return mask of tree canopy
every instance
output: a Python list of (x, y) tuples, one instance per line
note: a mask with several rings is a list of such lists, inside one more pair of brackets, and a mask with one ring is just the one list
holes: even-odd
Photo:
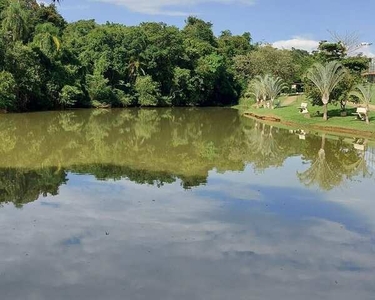
[[(281, 79), (289, 86), (295, 82), (301, 82), (306, 71), (315, 61), (325, 62), (339, 60), (358, 77), (369, 61), (363, 57), (346, 57), (346, 47), (339, 43), (322, 43), (316, 53), (312, 54), (302, 50), (280, 50), (268, 45), (253, 43), (251, 34), (247, 32), (236, 36), (226, 29), (218, 36), (214, 34), (211, 23), (192, 16), (188, 17), (182, 29), (162, 23), (146, 22), (136, 26), (110, 23), (98, 24), (93, 20), (85, 20), (69, 23), (60, 15), (55, 5), (62, 1), (54, 1), (50, 6), (34, 0), (0, 0), (0, 75), (3, 81), (0, 92), (2, 96), (0, 105), (2, 110), (20, 111), (56, 109), (71, 107), (92, 107), (106, 105), (114, 107), (137, 106), (207, 106), (236, 104), (246, 91), (249, 84), (256, 76), (268, 75)], [(351, 86), (358, 82), (351, 77), (343, 84), (343, 88), (350, 80)]]

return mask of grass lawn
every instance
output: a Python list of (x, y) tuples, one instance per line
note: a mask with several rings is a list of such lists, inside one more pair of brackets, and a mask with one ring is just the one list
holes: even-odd
[[(347, 107), (347, 116), (343, 118), (340, 114), (340, 106), (328, 105), (328, 111), (329, 121), (324, 121), (322, 117), (323, 107), (319, 106), (313, 106), (302, 95), (295, 98), (295, 101), (291, 103), (290, 99), (287, 97), (280, 98), (281, 106), (275, 109), (257, 108), (253, 105), (241, 106), (236, 107), (244, 113), (252, 113), (258, 116), (271, 116), (279, 118), (282, 123), (286, 123), (292, 125), (299, 125), (304, 127), (308, 127), (320, 130), (328, 129), (331, 131), (341, 131), (357, 133), (360, 132), (375, 137), (375, 111), (370, 111), (370, 125), (367, 125), (365, 122), (358, 119), (351, 113), (355, 113), (356, 109), (355, 107)], [(310, 118), (306, 118), (303, 114), (299, 113), (299, 108), (302, 102), (308, 102), (308, 110), (310, 114)], [(287, 105), (283, 105), (284, 102), (289, 104)]]

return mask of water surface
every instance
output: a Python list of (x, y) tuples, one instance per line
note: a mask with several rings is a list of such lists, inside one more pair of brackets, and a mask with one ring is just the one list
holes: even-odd
[(297, 130), (285, 130), (240, 117), (237, 111), (225, 108), (187, 109), (169, 109), (87, 110), (9, 115), (0, 115), (0, 285), (1, 299), (221, 299), (375, 299), (375, 191), (374, 180), (375, 152), (372, 141), (350, 137), (338, 137)]

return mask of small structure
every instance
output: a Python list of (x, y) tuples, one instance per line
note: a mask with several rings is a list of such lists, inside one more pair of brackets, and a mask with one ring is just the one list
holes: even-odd
[(294, 94), (299, 94), (304, 92), (304, 83), (300, 82), (296, 82), (291, 85), (291, 92)]
[(308, 103), (301, 103), (301, 106), (297, 109), (299, 109), (300, 113), (305, 114), (309, 113), (308, 112), (307, 106), (308, 108)]
[(353, 115), (356, 115), (360, 120), (364, 121), (366, 120), (367, 110), (366, 108), (362, 107), (358, 107), (355, 114), (354, 112)]
[(352, 144), (354, 145), (354, 149), (358, 150), (359, 151), (365, 151), (365, 146), (366, 145), (362, 144), (354, 143), (356, 144)]

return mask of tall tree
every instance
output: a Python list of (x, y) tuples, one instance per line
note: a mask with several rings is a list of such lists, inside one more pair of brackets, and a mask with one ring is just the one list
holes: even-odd
[(328, 121), (328, 114), (327, 107), (330, 100), (330, 95), (336, 87), (343, 79), (346, 73), (346, 71), (341, 64), (335, 61), (330, 62), (325, 64), (317, 63), (312, 66), (308, 71), (306, 75), (307, 79), (311, 81), (315, 85), (319, 91), (324, 109), (323, 119)]
[(274, 102), (280, 94), (287, 86), (283, 81), (281, 78), (272, 76), (266, 76), (265, 79), (265, 85), (266, 91), (270, 99), (271, 103), (271, 108), (274, 108)]
[(26, 6), (25, 8), (24, 2), (16, 0), (10, 0), (7, 10), (6, 8), (2, 13), (2, 19), (3, 17), (2, 25), (3, 29), (7, 35), (13, 42), (18, 41), (23, 41), (27, 38), (30, 31), (30, 13)]

